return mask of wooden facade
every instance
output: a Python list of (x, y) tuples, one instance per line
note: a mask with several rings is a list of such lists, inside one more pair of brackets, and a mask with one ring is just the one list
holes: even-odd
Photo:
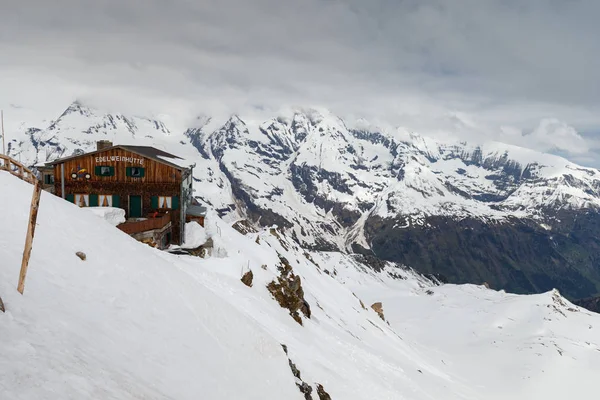
[[(109, 206), (123, 208), (129, 221), (141, 220), (169, 214), (173, 229), (169, 237), (176, 243), (182, 243), (182, 216), (181, 207), (186, 207), (182, 200), (186, 198), (187, 190), (191, 191), (191, 169), (183, 168), (161, 158), (166, 153), (150, 147), (130, 146), (113, 146), (93, 152), (50, 162), (54, 169), (54, 194), (81, 206)], [(178, 157), (167, 155), (174, 159)]]
[(42, 189), (51, 193), (54, 193), (54, 169), (52, 166), (38, 165), (40, 166), (35, 166), (40, 178), (42, 186)]

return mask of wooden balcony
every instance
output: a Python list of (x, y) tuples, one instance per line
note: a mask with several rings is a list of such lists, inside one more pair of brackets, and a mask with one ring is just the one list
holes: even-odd
[(116, 227), (126, 233), (130, 235), (150, 231), (163, 229), (167, 225), (171, 222), (171, 217), (172, 213), (160, 213), (157, 215), (149, 215), (148, 218), (140, 221), (129, 221), (121, 224)]

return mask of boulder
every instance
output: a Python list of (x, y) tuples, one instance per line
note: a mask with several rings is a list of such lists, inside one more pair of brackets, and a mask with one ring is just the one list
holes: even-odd
[(372, 303), (371, 307), (379, 316), (381, 319), (385, 321), (382, 304), (381, 302), (377, 302), (373, 304)]
[(249, 287), (252, 287), (253, 277), (253, 272), (250, 270), (244, 274), (241, 279), (242, 283)]

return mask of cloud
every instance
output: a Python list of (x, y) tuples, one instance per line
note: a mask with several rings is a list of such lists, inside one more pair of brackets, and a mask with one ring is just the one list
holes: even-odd
[(565, 152), (577, 155), (587, 153), (590, 149), (584, 138), (571, 126), (556, 119), (543, 119), (535, 130), (525, 137), (535, 142), (536, 146), (546, 151)]
[[(596, 19), (600, 12), (600, 2), (588, 0), (566, 2), (541, 0), (499, 2), (475, 0), (345, 0), (173, 0), (95, 0), (19, 0), (3, 6), (0, 21), (0, 104), (24, 104), (49, 113), (61, 103), (76, 98), (128, 112), (167, 114), (183, 119), (214, 112), (249, 113), (262, 109), (265, 113), (290, 105), (325, 107), (344, 117), (363, 117), (428, 133), (457, 135), (471, 138), (504, 140), (500, 126), (509, 125), (537, 133), (541, 120), (550, 117), (569, 124), (578, 131), (597, 131), (600, 123), (600, 42), (596, 40), (600, 32)], [(549, 132), (522, 136), (519, 143), (547, 151), (552, 137), (564, 151), (581, 154), (586, 145), (569, 143), (572, 135), (566, 127)]]
[(509, 143), (518, 144), (537, 149), (546, 152), (562, 154), (567, 154), (579, 157), (587, 153), (591, 150), (591, 144), (573, 127), (562, 121), (552, 118), (546, 118), (541, 120), (537, 126), (532, 131), (524, 133), (521, 129), (511, 126), (501, 126), (502, 137)]

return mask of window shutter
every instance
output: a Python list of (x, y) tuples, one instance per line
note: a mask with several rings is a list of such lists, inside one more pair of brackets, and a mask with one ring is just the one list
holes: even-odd
[(110, 166), (109, 169), (110, 167), (110, 175), (108, 176), (114, 176), (115, 174), (115, 170), (114, 166)]
[(74, 194), (67, 194), (66, 196), (66, 200), (72, 203), (74, 203)]
[(96, 207), (99, 205), (98, 200), (98, 195), (96, 194), (90, 194), (89, 197), (89, 206), (92, 207)]
[(151, 208), (154, 209), (158, 209), (158, 196), (152, 196), (151, 199)]
[(94, 174), (98, 176), (102, 175), (101, 174), (101, 167), (99, 166), (95, 166), (94, 169)]
[(112, 206), (115, 207), (119, 208), (120, 206), (120, 196), (118, 195), (113, 195), (112, 198)]
[(179, 209), (179, 197), (177, 196), (173, 196), (172, 199), (172, 209), (177, 210), (175, 209)]
[(145, 168), (139, 168), (140, 170), (140, 177), (142, 177), (142, 179), (145, 175)]
[(131, 177), (131, 167), (126, 167), (126, 175), (127, 177)]

